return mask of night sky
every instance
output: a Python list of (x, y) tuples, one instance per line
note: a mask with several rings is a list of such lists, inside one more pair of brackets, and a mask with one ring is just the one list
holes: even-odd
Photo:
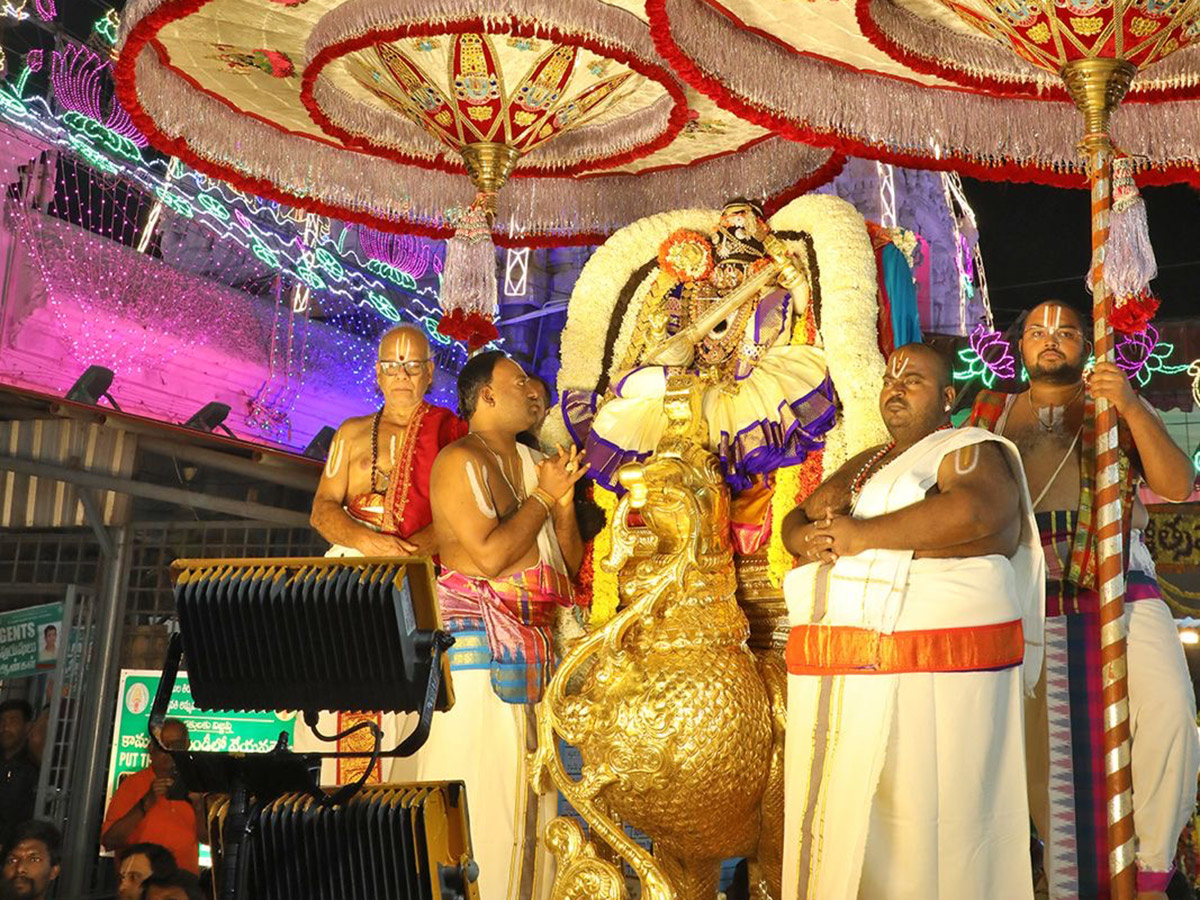
[[(998, 328), (1009, 325), (1020, 311), (1053, 296), (1083, 308), (1092, 303), (1083, 282), (1090, 254), (1089, 196), (1086, 191), (964, 179), (967, 195), (976, 212), (991, 303)], [(1160, 275), (1152, 284), (1161, 300), (1160, 320), (1200, 315), (1200, 192), (1186, 186), (1143, 189)]]

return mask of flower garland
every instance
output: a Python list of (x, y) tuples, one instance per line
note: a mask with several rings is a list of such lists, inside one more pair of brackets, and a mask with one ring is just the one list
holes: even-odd
[[(771, 500), (771, 529), (767, 547), (768, 579), (774, 587), (781, 587), (783, 579), (790, 570), (795, 567), (796, 559), (784, 545), (782, 537), (782, 522), (796, 504), (818, 486), (822, 479), (824, 450), (809, 455), (801, 465), (779, 468), (774, 475), (774, 488)], [(802, 321), (794, 327), (791, 344), (814, 344), (818, 338), (813, 303), (811, 299), (808, 308), (804, 311)]]
[(714, 267), (714, 252), (709, 236), (690, 230), (681, 229), (670, 236), (661, 246), (658, 253), (658, 266), (679, 281), (690, 282), (706, 279), (712, 272)]
[[(604, 348), (610, 323), (621, 292), (640, 267), (655, 257), (662, 243), (674, 232), (685, 229), (706, 233), (715, 229), (720, 211), (692, 209), (667, 212), (642, 218), (618, 230), (593, 253), (581, 271), (572, 293), (560, 346), (561, 367), (557, 377), (557, 390), (594, 390), (604, 374), (614, 375), (616, 370), (602, 371)], [(613, 366), (620, 366), (632, 341), (642, 305), (657, 281), (658, 270), (653, 270), (638, 286), (626, 309), (611, 357)], [(553, 413), (547, 417), (544, 428), (545, 440), (564, 444), (571, 439), (560, 414)]]
[(610, 555), (612, 548), (612, 526), (618, 501), (615, 493), (604, 489), (597, 485), (594, 489), (594, 501), (604, 510), (607, 520), (606, 526), (596, 535), (591, 548), (592, 593), (589, 625), (594, 629), (601, 626), (614, 616), (619, 605), (618, 579), (616, 573), (607, 572), (599, 563)]
[(782, 539), (782, 525), (784, 517), (800, 502), (807, 498), (821, 483), (824, 477), (824, 450), (809, 455), (801, 465), (782, 468), (777, 471), (775, 489), (772, 499), (772, 532), (768, 548), (768, 578), (774, 587), (782, 587), (784, 577), (796, 564), (796, 559), (784, 545)]
[[(863, 219), (848, 204), (834, 197), (835, 203), (801, 203), (819, 199), (805, 197), (792, 202), (771, 219), (772, 228), (781, 229), (796, 227), (811, 234), (818, 263), (819, 282), (824, 334), (831, 336), (825, 347), (830, 374), (843, 405), (843, 415), (827, 435), (824, 450), (809, 456), (802, 465), (782, 468), (776, 472), (772, 508), (773, 527), (768, 546), (768, 576), (772, 586), (781, 587), (784, 577), (795, 565), (795, 559), (782, 542), (782, 523), (788, 513), (851, 455), (877, 442), (873, 436), (883, 429), (875, 393), (861, 390), (861, 381), (877, 385), (882, 378), (884, 361), (877, 345), (878, 288), (873, 247)], [(793, 344), (816, 343), (820, 341), (811, 307), (793, 332)], [(848, 447), (848, 435), (853, 435), (853, 451)]]
[(769, 220), (775, 231), (801, 231), (811, 235), (819, 268), (821, 307), (821, 331), (829, 373), (842, 406), (843, 416), (826, 438), (825, 470), (833, 473), (850, 456), (885, 439), (886, 433), (878, 408), (878, 392), (884, 373), (885, 361), (878, 347), (878, 283), (875, 256), (863, 217), (848, 202), (833, 196), (807, 195), (790, 202)]
[[(875, 257), (864, 220), (850, 204), (833, 196), (805, 195), (790, 202), (769, 219), (774, 231), (802, 231), (811, 236), (819, 267), (823, 341), (811, 322), (811, 310), (793, 330), (793, 343), (824, 343), (829, 372), (842, 403), (843, 416), (827, 437), (824, 453), (812, 455), (804, 464), (776, 472), (776, 488), (772, 503), (772, 520), (779, 524), (794, 505), (820, 483), (823, 472), (834, 471), (852, 454), (881, 442), (886, 433), (877, 406), (878, 388), (884, 373), (884, 360), (878, 348), (878, 288)], [(581, 272), (569, 302), (567, 322), (561, 340), (561, 366), (558, 378), (559, 389), (594, 390), (602, 375), (615, 376), (633, 342), (643, 303), (660, 281), (662, 270), (654, 266), (642, 277), (625, 311), (610, 359), (609, 371), (603, 372), (604, 347), (619, 296), (630, 280), (670, 238), (682, 231), (712, 233), (719, 218), (719, 210), (681, 210), (648, 217), (619, 230), (592, 255)], [(619, 603), (616, 574), (605, 572), (598, 563), (611, 552), (611, 524), (596, 537), (592, 550), (593, 573), (591, 627), (596, 627), (611, 618)], [(768, 552), (773, 581), (779, 582), (793, 563), (774, 528)], [(561, 414), (547, 418), (545, 436), (549, 441), (569, 440)], [(594, 497), (612, 520), (616, 504), (616, 495), (597, 487)], [(791, 241), (794, 250), (804, 248), (803, 242)]]
[(583, 554), (579, 570), (576, 575), (575, 582), (576, 605), (582, 609), (591, 609), (593, 597), (594, 567), (593, 540), (583, 545)]

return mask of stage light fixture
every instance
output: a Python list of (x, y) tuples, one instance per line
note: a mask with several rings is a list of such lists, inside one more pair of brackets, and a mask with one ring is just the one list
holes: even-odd
[(92, 365), (80, 376), (65, 395), (67, 400), (93, 405), (97, 405), (101, 397), (105, 398), (114, 409), (120, 411), (119, 406), (109, 391), (115, 376), (113, 371), (101, 365)]
[(304, 450), (302, 456), (318, 460), (324, 460), (328, 455), (333, 438), (336, 433), (336, 428), (329, 426), (325, 426), (313, 437)]
[(211, 433), (219, 429), (230, 437), (235, 437), (234, 433), (223, 423), (231, 411), (230, 405), (214, 401), (208, 403), (184, 423), (184, 427), (200, 431)]

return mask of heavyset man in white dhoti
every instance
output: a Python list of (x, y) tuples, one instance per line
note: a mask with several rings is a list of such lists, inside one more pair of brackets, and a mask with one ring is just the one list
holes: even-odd
[(1019, 456), (1012, 444), (980, 429), (948, 429), (954, 395), (948, 364), (930, 348), (914, 344), (897, 350), (889, 360), (879, 406), (893, 441), (851, 459), (784, 521), (784, 541), (803, 562), (784, 582), (790, 617), (784, 885), (784, 900), (1024, 900), (1032, 897), (1029, 813), (1025, 786), (1023, 692), (1037, 681), (1041, 658), (1043, 562)]

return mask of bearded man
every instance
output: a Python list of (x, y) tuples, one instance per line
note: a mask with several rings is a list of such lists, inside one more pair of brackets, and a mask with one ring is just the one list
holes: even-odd
[(1194, 807), (1200, 759), (1194, 695), (1175, 623), (1159, 592), (1154, 567), (1141, 533), (1149, 518), (1136, 493), (1141, 480), (1166, 500), (1182, 501), (1191, 494), (1194, 472), (1190, 459), (1175, 445), (1154, 410), (1134, 393), (1124, 372), (1111, 362), (1096, 363), (1089, 380), (1083, 375), (1090, 348), (1081, 315), (1063, 303), (1048, 300), (1031, 310), (1024, 321), (1019, 348), (1031, 383), (1020, 395), (981, 391), (969, 423), (1008, 436), (1017, 444), (1033, 494), (1046, 570), (1046, 666), (1029, 707), (1027, 722), (1031, 809), (1038, 832), (1046, 843), (1046, 870), (1050, 898), (1109, 897), (1109, 875), (1100, 662), (1100, 633), (1096, 530), (1092, 504), (1095, 487), (1095, 399), (1106, 399), (1118, 410), (1124, 519), (1128, 688), (1132, 742), (1133, 813), (1137, 838), (1138, 898), (1163, 898), (1172, 874), (1177, 841)]
[(414, 325), (401, 325), (387, 331), (381, 338), (375, 370), (384, 405), (375, 414), (347, 419), (335, 434), (314, 500), (310, 520), (313, 527), (333, 545), (329, 555), (401, 556), (433, 556), (437, 551), (430, 500), (430, 475), (436, 455), (443, 447), (466, 434), (466, 424), (451, 411), (427, 402), (424, 398), (432, 383), (434, 368), (429, 342), (423, 331)]
[(1033, 514), (1015, 446), (981, 429), (950, 430), (948, 417), (955, 396), (948, 363), (929, 347), (909, 344), (890, 355), (879, 406), (892, 441), (853, 457), (783, 521), (784, 544), (805, 563), (787, 575), (784, 590), (792, 626), (786, 656), (789, 673), (783, 893), (785, 900), (1020, 900), (1033, 897), (1022, 725), (1022, 687), (1032, 685), (1040, 664), (1042, 571)]

